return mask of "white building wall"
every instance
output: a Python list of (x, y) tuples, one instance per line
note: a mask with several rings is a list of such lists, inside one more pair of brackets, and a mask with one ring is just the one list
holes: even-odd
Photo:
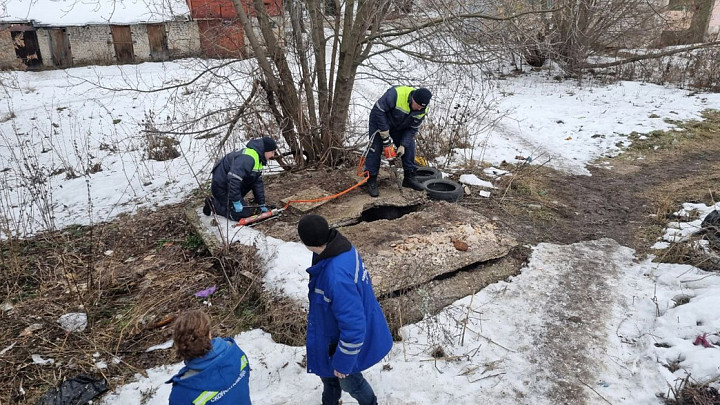
[(88, 26), (79, 26), (67, 27), (73, 61), (73, 64), (110, 64), (115, 63), (115, 53), (112, 38), (111, 29), (109, 25), (90, 25)]
[(174, 58), (199, 55), (200, 51), (200, 36), (198, 26), (195, 21), (176, 21), (172, 22), (166, 22), (165, 26), (167, 37), (169, 53), (171, 58)]
[(150, 51), (150, 47), (149, 40), (147, 32), (147, 25), (143, 24), (133, 25), (130, 26), (133, 43), (133, 50), (136, 62), (138, 62), (151, 60)]

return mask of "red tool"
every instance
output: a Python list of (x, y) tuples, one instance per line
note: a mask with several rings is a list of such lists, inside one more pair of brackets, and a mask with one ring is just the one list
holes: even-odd
[(389, 146), (385, 146), (383, 150), (384, 155), (386, 159), (390, 160), (396, 158), (397, 156), (394, 145), (390, 144)]
[(260, 222), (270, 219), (279, 215), (284, 211), (284, 208), (276, 208), (263, 213), (251, 216), (245, 218), (241, 218), (238, 222), (236, 226), (238, 227), (243, 226), (252, 226)]

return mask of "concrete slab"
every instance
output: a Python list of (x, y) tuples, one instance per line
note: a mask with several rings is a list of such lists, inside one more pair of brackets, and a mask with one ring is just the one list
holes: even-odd
[(424, 284), (443, 274), (455, 272), (467, 266), (505, 256), (517, 243), (514, 239), (498, 229), (480, 214), (455, 204), (440, 202), (428, 202), (422, 211), (414, 212), (393, 220), (380, 220), (372, 222), (363, 222), (338, 229), (359, 249), (372, 276), (376, 294), (383, 295)]
[[(317, 186), (312, 186), (307, 188), (292, 196), (281, 199), (283, 206), (290, 201), (303, 200), (312, 200), (330, 196), (330, 193)], [(292, 203), (289, 207), (301, 213), (306, 213), (311, 210), (325, 204), (331, 200), (321, 200), (323, 201), (304, 203)]]
[(411, 189), (404, 189), (401, 191), (394, 187), (388, 187), (380, 189), (380, 196), (376, 198), (370, 196), (365, 192), (356, 195), (344, 196), (334, 200), (332, 204), (327, 205), (317, 209), (313, 213), (324, 216), (332, 226), (336, 227), (349, 225), (357, 223), (361, 221), (364, 212), (374, 207), (407, 207), (420, 205), (428, 201), (425, 192), (415, 191)]

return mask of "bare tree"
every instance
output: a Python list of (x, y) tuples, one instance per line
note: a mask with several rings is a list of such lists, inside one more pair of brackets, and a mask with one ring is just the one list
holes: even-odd
[[(336, 164), (343, 159), (343, 145), (352, 93), (360, 66), (373, 56), (383, 52), (399, 50), (413, 57), (443, 63), (478, 64), (478, 55), (487, 52), (488, 46), (481, 49), (479, 40), (466, 41), (468, 32), (487, 32), (486, 27), (479, 29), (477, 24), (467, 24), (467, 21), (484, 21), (496, 23), (516, 18), (512, 15), (492, 15), (481, 13), (488, 7), (470, 7), (461, 2), (413, 2), (389, 0), (351, 0), (341, 3), (335, 0), (333, 7), (327, 7), (328, 0), (289, 0), (285, 2), (291, 32), (289, 44), (282, 43), (272, 28), (273, 23), (262, 0), (253, 0), (252, 7), (243, 7), (242, 0), (233, 0), (250, 48), (257, 60), (268, 101), (272, 102), (271, 109), (287, 143), (292, 146), (296, 161), (318, 162)], [(423, 13), (387, 20), (388, 15), (397, 16), (407, 12), (411, 3)]]

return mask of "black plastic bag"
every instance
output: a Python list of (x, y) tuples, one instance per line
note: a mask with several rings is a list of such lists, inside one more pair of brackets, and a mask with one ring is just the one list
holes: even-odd
[(63, 382), (57, 388), (53, 388), (40, 398), (36, 405), (84, 405), (108, 390), (106, 379), (97, 379), (84, 375), (79, 375)]
[(701, 227), (711, 242), (720, 242), (720, 211), (714, 210), (708, 214), (702, 222)]

